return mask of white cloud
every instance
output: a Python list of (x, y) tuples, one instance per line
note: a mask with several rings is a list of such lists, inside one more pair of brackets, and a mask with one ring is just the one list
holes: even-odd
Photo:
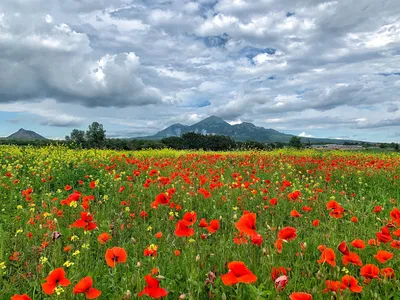
[(306, 134), (306, 132), (303, 132), (298, 135), (300, 137), (305, 137), (310, 138), (314, 137), (314, 136), (310, 134)]

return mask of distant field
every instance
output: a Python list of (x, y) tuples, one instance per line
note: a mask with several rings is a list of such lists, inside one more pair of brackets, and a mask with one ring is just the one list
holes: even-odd
[(40, 148), (0, 146), (0, 196), (0, 300), (24, 294), (31, 299), (128, 299), (164, 297), (171, 299), (400, 299), (400, 255), (400, 155), (394, 154), (331, 151), (327, 152), (283, 150), (268, 152), (238, 152), (226, 153), (161, 151), (122, 152), (95, 150), (71, 150), (61, 147)]

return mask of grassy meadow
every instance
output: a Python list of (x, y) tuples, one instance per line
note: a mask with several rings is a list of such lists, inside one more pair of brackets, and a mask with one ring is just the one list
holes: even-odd
[(193, 299), (400, 299), (400, 237), (400, 154), (280, 150), (269, 152), (183, 152), (168, 150), (129, 152), (102, 150), (72, 150), (58, 146), (41, 148), (0, 146), (0, 299), (136, 299), (140, 298)]

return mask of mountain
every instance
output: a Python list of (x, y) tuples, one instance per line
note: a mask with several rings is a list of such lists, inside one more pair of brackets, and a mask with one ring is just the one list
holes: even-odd
[[(216, 116), (211, 116), (190, 126), (177, 123), (170, 126), (165, 129), (158, 132), (154, 136), (139, 137), (135, 139), (148, 140), (159, 140), (163, 138), (174, 136), (179, 136), (188, 132), (193, 132), (205, 134), (213, 134), (230, 136), (237, 141), (243, 141), (252, 140), (262, 142), (281, 142), (285, 143), (289, 142), (293, 135), (282, 133), (272, 129), (267, 129), (263, 127), (259, 127), (249, 122), (244, 122), (240, 124), (231, 125), (222, 119)], [(301, 138), (303, 142), (307, 143), (309, 141), (312, 143), (329, 143), (342, 144), (346, 142), (355, 142), (348, 140), (342, 140), (319, 138)]]
[(22, 128), (16, 132), (7, 137), (6, 138), (6, 139), (13, 140), (45, 140), (47, 139), (42, 136), (33, 131), (29, 130), (26, 130)]

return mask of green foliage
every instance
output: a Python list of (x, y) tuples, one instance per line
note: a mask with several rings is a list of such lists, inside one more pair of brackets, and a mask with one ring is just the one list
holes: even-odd
[(104, 146), (105, 138), (105, 132), (107, 132), (103, 129), (103, 125), (97, 122), (93, 122), (89, 127), (85, 134), (87, 143), (88, 143), (89, 147), (97, 148), (101, 148)]
[(296, 136), (294, 136), (290, 139), (289, 144), (289, 146), (294, 148), (299, 149), (303, 147), (303, 145), (301, 141), (301, 138)]

